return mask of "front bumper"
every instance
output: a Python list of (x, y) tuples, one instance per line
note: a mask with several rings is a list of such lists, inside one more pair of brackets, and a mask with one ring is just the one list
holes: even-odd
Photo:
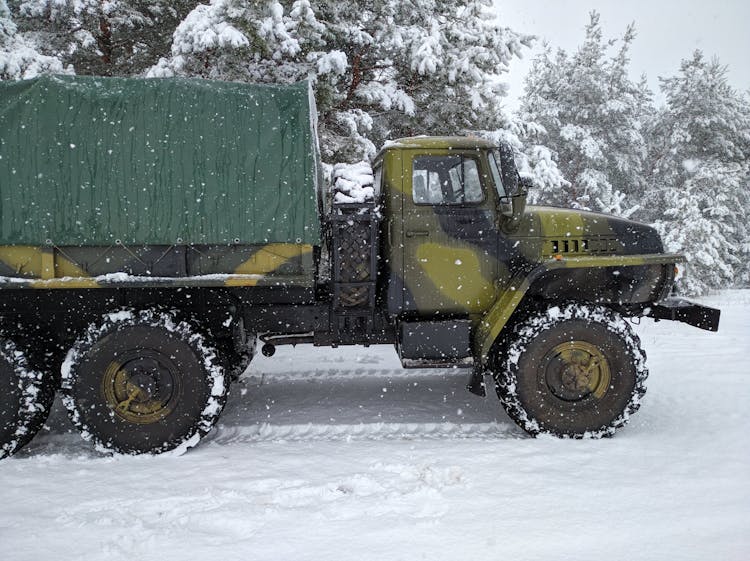
[(645, 310), (644, 315), (658, 320), (663, 319), (682, 322), (698, 328), (714, 332), (718, 330), (721, 310), (700, 305), (682, 298), (670, 297), (658, 302)]

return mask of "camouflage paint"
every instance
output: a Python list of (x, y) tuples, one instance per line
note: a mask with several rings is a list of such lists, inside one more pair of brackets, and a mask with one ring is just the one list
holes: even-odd
[[(389, 304), (390, 312), (428, 316), (477, 314), (488, 308), (495, 298), (494, 282), (511, 259), (500, 245), (496, 217), (497, 198), (488, 181), (484, 181), (484, 198), (480, 202), (457, 206), (435, 206), (414, 203), (412, 191), (413, 158), (417, 156), (451, 156), (460, 155), (477, 161), (479, 173), (486, 178), (490, 173), (486, 158), (483, 141), (461, 138), (442, 140), (424, 138), (399, 141), (386, 151), (384, 178), (390, 178), (384, 188), (392, 212), (390, 233), (392, 248), (391, 286)], [(389, 169), (387, 156), (390, 151), (398, 151), (400, 156)], [(422, 143), (425, 148), (417, 148)]]
[[(594, 297), (597, 291), (584, 285), (587, 281), (606, 284), (611, 292), (628, 296), (628, 302), (642, 303), (656, 301), (672, 278), (672, 265), (683, 259), (680, 255), (665, 255), (659, 236), (649, 226), (603, 214), (558, 208), (528, 206), (522, 218), (516, 222), (500, 214), (501, 201), (492, 181), (487, 154), (494, 145), (482, 139), (467, 137), (416, 137), (396, 141), (386, 146), (375, 161), (384, 167), (383, 185), (387, 242), (383, 245), (391, 265), (388, 271), (388, 311), (391, 316), (428, 318), (442, 316), (471, 318), (476, 326), (474, 339), (475, 353), (485, 362), (493, 343), (534, 283), (547, 274), (555, 274), (558, 282), (575, 283), (577, 289)], [(412, 160), (418, 156), (435, 156), (460, 155), (477, 159), (484, 195), (483, 202), (457, 206), (414, 204)]]
[(296, 286), (314, 286), (313, 246), (304, 244), (267, 244), (254, 246), (158, 246), (62, 247), (0, 246), (0, 288), (32, 288), (49, 289), (96, 288), (126, 285), (132, 287), (263, 286), (285, 284)]

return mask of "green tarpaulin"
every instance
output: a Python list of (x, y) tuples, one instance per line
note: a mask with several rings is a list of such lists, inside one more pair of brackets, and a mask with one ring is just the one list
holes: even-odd
[(14, 82), (0, 82), (0, 245), (109, 245), (119, 241), (124, 244), (216, 244), (281, 242), (318, 244), (320, 235), (316, 199), (319, 166), (313, 102), (307, 82), (287, 86), (242, 84), (190, 79), (139, 79), (59, 76)]

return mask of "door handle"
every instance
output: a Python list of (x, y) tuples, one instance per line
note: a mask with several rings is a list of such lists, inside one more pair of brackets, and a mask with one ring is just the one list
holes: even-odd
[(414, 230), (416, 231), (406, 231), (406, 236), (407, 238), (420, 237), (425, 237), (429, 236), (429, 231), (418, 231)]

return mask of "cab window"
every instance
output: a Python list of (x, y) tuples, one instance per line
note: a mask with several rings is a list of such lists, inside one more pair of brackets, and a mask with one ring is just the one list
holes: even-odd
[(412, 190), (414, 203), (429, 205), (461, 205), (483, 202), (484, 196), (477, 158), (459, 155), (448, 156), (416, 156), (413, 161)]

